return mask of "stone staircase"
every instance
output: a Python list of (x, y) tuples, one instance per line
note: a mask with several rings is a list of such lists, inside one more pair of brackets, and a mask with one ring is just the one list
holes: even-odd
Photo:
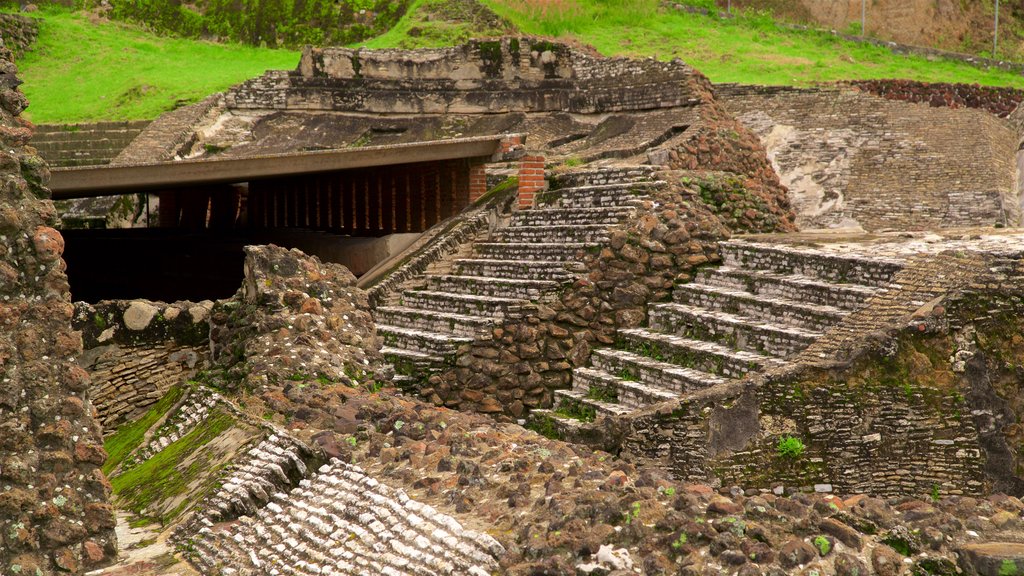
[(887, 287), (902, 265), (894, 260), (828, 254), (810, 249), (735, 240), (720, 243), (723, 266), (701, 270), (693, 282), (676, 288), (672, 302), (649, 305), (647, 327), (620, 330), (618, 348), (594, 350), (589, 367), (575, 369), (572, 389), (557, 391), (554, 409), (534, 411), (531, 417), (567, 437), (585, 437), (589, 424), (599, 415), (621, 416), (656, 403), (682, 398), (695, 391), (784, 365), (847, 315), (863, 306), (868, 298)]
[(597, 169), (564, 174), (554, 180), (563, 187), (542, 194), (537, 209), (513, 212), (505, 223), (474, 243), (470, 252), (454, 260), (449, 269), (428, 274), (414, 287), (374, 310), (378, 332), (386, 342), (383, 352), (396, 367), (396, 382), (401, 386), (416, 382), (452, 363), (458, 348), (477, 339), (490, 340), (494, 328), (502, 319), (516, 317), (528, 311), (532, 303), (584, 271), (580, 262), (583, 251), (599, 248), (607, 239), (609, 229), (629, 216), (644, 197), (644, 191), (664, 184), (652, 179), (652, 169), (644, 167), (632, 169)]
[(148, 125), (150, 121), (127, 121), (123, 122), (101, 122), (89, 124), (49, 125), (38, 125), (31, 143), (51, 167), (69, 167), (107, 164), (115, 157)]

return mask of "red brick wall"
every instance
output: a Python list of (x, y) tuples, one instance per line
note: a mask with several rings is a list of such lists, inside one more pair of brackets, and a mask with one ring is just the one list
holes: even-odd
[(543, 156), (535, 155), (527, 155), (520, 159), (518, 181), (518, 209), (531, 209), (534, 205), (536, 193), (546, 188), (545, 173), (544, 168), (545, 164)]
[(486, 168), (485, 164), (471, 164), (469, 170), (469, 202), (472, 203), (482, 196), (486, 192), (487, 188)]

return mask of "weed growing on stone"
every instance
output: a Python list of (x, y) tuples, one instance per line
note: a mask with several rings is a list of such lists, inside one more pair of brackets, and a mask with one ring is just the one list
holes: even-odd
[(120, 427), (116, 432), (104, 441), (104, 448), (109, 456), (102, 468), (103, 472), (108, 475), (141, 444), (147, 431), (166, 413), (171, 409), (184, 392), (184, 388), (180, 386), (174, 386), (138, 420)]
[(799, 438), (787, 435), (779, 439), (776, 448), (777, 453), (780, 457), (794, 459), (798, 458), (805, 452), (805, 445)]
[(832, 546), (829, 540), (824, 536), (818, 535), (820, 536), (815, 537), (813, 541), (814, 546), (817, 548), (821, 556), (826, 556), (831, 550)]
[(686, 533), (681, 533), (680, 535), (671, 545), (673, 549), (678, 550), (682, 548), (686, 544), (688, 539)]
[(630, 524), (638, 518), (640, 513), (641, 507), (641, 502), (633, 502), (629, 510), (623, 513), (624, 521), (627, 525)]
[(556, 414), (584, 422), (593, 422), (596, 418), (596, 412), (594, 408), (577, 401), (567, 399), (563, 399), (559, 405), (554, 411)]

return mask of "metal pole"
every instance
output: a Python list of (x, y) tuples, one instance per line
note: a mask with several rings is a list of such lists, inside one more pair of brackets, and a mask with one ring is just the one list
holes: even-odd
[(863, 38), (866, 34), (866, 0), (862, 0), (861, 29), (861, 35)]
[(992, 55), (993, 59), (997, 58), (998, 38), (999, 10), (999, 0), (995, 0), (994, 32), (993, 45), (993, 51)]

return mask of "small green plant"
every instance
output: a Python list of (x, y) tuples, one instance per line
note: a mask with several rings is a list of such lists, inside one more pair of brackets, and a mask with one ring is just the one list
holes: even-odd
[(815, 537), (813, 541), (814, 546), (817, 548), (821, 556), (826, 556), (831, 550), (832, 546), (829, 540), (824, 536), (820, 535)]
[(998, 573), (999, 576), (1017, 576), (1019, 572), (1017, 565), (1015, 561), (1010, 559), (1004, 559), (1001, 564)]
[(937, 484), (933, 484), (931, 488), (931, 492), (930, 494), (931, 498), (934, 502), (938, 502), (940, 499), (940, 495), (939, 488)]
[(623, 513), (624, 521), (626, 524), (630, 524), (638, 518), (640, 513), (641, 507), (641, 503), (638, 501), (632, 503), (629, 510)]
[(630, 382), (634, 382), (640, 380), (633, 373), (630, 369), (626, 368), (622, 368), (617, 375), (618, 378), (624, 381)]
[(680, 535), (671, 545), (672, 549), (678, 550), (682, 548), (686, 544), (688, 539), (686, 533), (681, 533)]
[(799, 458), (805, 452), (805, 445), (799, 438), (787, 435), (779, 439), (776, 449), (779, 456), (784, 458), (795, 459)]
[(350, 436), (346, 437), (345, 442), (351, 446), (349, 447), (355, 448), (357, 444), (357, 439), (353, 436)]
[(676, 492), (674, 487), (667, 487), (663, 489), (662, 488), (662, 492), (665, 496), (670, 497), (674, 496), (675, 492)]

